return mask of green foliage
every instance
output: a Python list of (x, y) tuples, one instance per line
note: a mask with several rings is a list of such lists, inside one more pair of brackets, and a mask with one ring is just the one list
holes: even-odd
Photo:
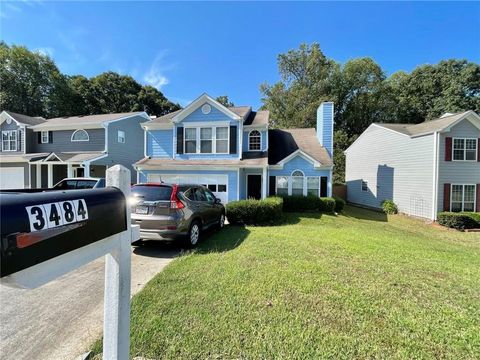
[(222, 95), (224, 96), (218, 96), (215, 100), (221, 104), (226, 107), (231, 107), (235, 106), (233, 102), (230, 101), (227, 95)]
[(478, 224), (480, 228), (480, 213), (478, 212), (463, 212), (462, 214), (466, 215), (470, 217), (478, 223)]
[(269, 198), (261, 200), (250, 199), (230, 202), (226, 205), (226, 215), (229, 223), (234, 224), (257, 225), (265, 225), (277, 223), (278, 221), (282, 219), (282, 215), (283, 199), (279, 197), (269, 197)]
[(318, 211), (325, 212), (333, 212), (335, 208), (335, 201), (333, 198), (325, 197), (321, 198), (313, 195), (304, 196), (298, 195), (293, 195), (289, 196), (283, 196), (283, 210), (286, 212), (314, 212)]
[(0, 108), (32, 116), (41, 116), (48, 118), (59, 116), (80, 115), (140, 111), (146, 111), (150, 114), (160, 116), (180, 108), (180, 106), (171, 102), (158, 90), (151, 86), (143, 86), (130, 76), (122, 75), (112, 72), (106, 72), (90, 79), (80, 75), (68, 76), (61, 74), (54, 62), (48, 56), (35, 52), (31, 52), (26, 47), (10, 46), (0, 42)]
[(442, 212), (437, 215), (437, 222), (442, 225), (447, 227), (452, 228), (459, 230), (470, 229), (480, 227), (480, 215), (473, 213), (468, 213)]
[(399, 213), (398, 212), (398, 209), (396, 204), (392, 201), (394, 200), (387, 199), (389, 200), (384, 200), (381, 204), (382, 209), (386, 214), (390, 214), (390, 215)]
[(335, 203), (335, 212), (340, 213), (342, 212), (346, 204), (345, 200), (342, 199), (338, 197), (334, 197)]
[(310, 45), (301, 44), (299, 48), (278, 56), (278, 66), (281, 80), (273, 85), (264, 83), (260, 87), (264, 109), (270, 110), (271, 118), (276, 120), (274, 126), (282, 128), (316, 127), (316, 109), (322, 101), (331, 101), (335, 102), (334, 182), (344, 183), (344, 172), (345, 162), (343, 152), (372, 122), (417, 123), (438, 117), (447, 112), (454, 112), (466, 110), (480, 111), (480, 65), (464, 60), (446, 60), (434, 65), (421, 65), (410, 73), (398, 72), (387, 78), (381, 67), (371, 57), (352, 59), (341, 65), (324, 55), (317, 42)]

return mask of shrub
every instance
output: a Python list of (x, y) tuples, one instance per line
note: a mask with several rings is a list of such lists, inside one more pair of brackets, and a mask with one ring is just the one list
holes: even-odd
[(386, 214), (396, 214), (398, 213), (398, 209), (396, 204), (392, 201), (394, 200), (384, 200), (381, 205), (383, 210)]
[(478, 212), (463, 212), (462, 214), (466, 215), (472, 218), (473, 220), (477, 222), (479, 228), (480, 226), (480, 213)]
[(319, 197), (312, 195), (305, 196), (299, 195), (295, 195), (291, 196), (283, 196), (283, 210), (286, 212), (294, 212), (315, 211), (319, 211), (321, 205), (321, 201)]
[(480, 227), (480, 222), (474, 219), (478, 215), (471, 216), (475, 213), (460, 213), (446, 212), (442, 212), (437, 215), (437, 222), (442, 225), (447, 227), (452, 228), (459, 230), (469, 229), (473, 228)]
[(346, 202), (342, 199), (338, 197), (334, 197), (335, 203), (335, 212), (340, 213), (342, 212), (346, 204)]
[(282, 217), (283, 199), (279, 197), (271, 197), (261, 200), (256, 200), (252, 199), (229, 202), (226, 206), (226, 214), (228, 221), (232, 224), (259, 225), (265, 225), (272, 224), (279, 221)]
[(322, 197), (324, 198), (320, 198), (321, 202), (320, 211), (325, 212), (334, 212), (336, 206), (336, 202), (334, 198), (330, 197)]

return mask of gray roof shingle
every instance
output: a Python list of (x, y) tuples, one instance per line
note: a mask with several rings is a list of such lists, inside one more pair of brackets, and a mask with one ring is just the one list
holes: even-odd
[(16, 113), (9, 111), (4, 111), (13, 118), (20, 123), (28, 125), (35, 125), (40, 124), (46, 121), (43, 117), (32, 117), (25, 115)]
[(105, 122), (111, 121), (123, 118), (129, 116), (139, 115), (144, 112), (129, 112), (127, 113), (103, 114), (93, 115), (77, 116), (65, 117), (61, 117), (49, 119), (42, 123), (33, 127), (34, 129), (38, 129), (45, 128), (57, 125), (61, 126), (76, 125), (99, 125)]

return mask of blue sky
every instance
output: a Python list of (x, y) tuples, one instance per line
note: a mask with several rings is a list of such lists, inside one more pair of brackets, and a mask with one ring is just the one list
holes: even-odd
[(278, 54), (298, 47), (300, 43), (318, 42), (326, 55), (342, 63), (354, 57), (371, 56), (389, 74), (399, 70), (410, 71), (420, 64), (433, 63), (449, 58), (463, 58), (480, 63), (480, 3), (439, 2), (409, 3), (296, 2), (209, 2), (205, 3), (123, 2), (92, 2), (4, 1), (0, 3), (1, 38), (9, 44), (24, 45), (33, 50), (42, 51), (51, 55), (63, 73), (90, 76), (109, 70), (131, 75), (141, 83), (154, 85), (172, 100), (184, 104), (204, 92), (216, 96), (226, 94), (238, 105), (261, 106), (259, 85), (264, 82), (273, 83), (279, 80), (276, 59)]

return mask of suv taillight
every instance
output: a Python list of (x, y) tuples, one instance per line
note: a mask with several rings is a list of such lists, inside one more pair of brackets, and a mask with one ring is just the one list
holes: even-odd
[(178, 190), (178, 186), (176, 185), (174, 185), (172, 190), (170, 206), (173, 209), (181, 209), (185, 207), (185, 206), (178, 197), (177, 194)]

